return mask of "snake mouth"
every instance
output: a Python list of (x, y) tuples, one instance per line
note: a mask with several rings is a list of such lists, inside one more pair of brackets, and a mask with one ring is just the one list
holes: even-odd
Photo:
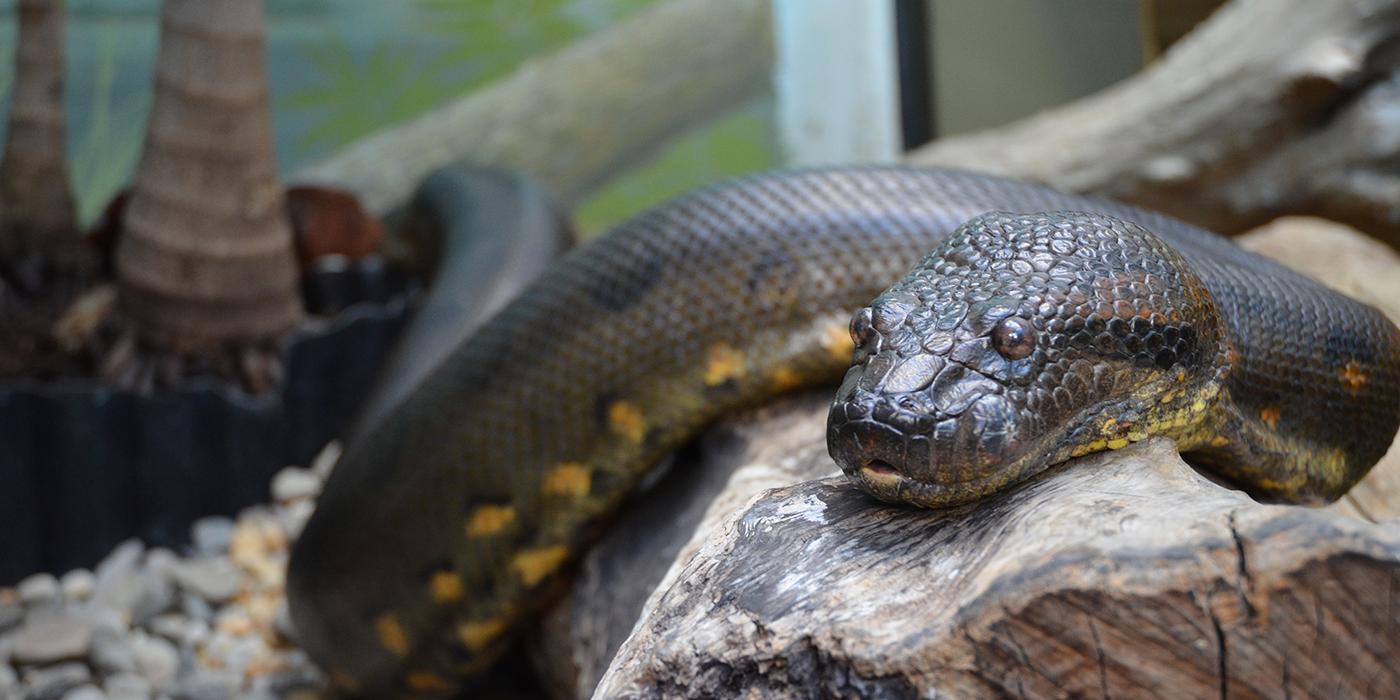
[(871, 459), (862, 468), (862, 470), (868, 472), (877, 478), (881, 478), (893, 475), (897, 475), (898, 471), (890, 463), (877, 459)]
[[(1014, 480), (1023, 455), (1011, 444), (1016, 432), (1014, 422), (999, 415), (990, 420), (987, 410), (969, 411), (960, 416), (930, 416), (890, 415), (888, 411), (879, 411), (881, 418), (862, 399), (836, 400), (828, 417), (828, 450), (851, 481), (881, 500), (931, 507), (953, 506), (987, 495)], [(924, 423), (936, 426), (926, 434), (914, 426)], [(998, 407), (1003, 400), (997, 397), (988, 404)]]
[(931, 508), (947, 508), (959, 506), (988, 496), (1019, 480), (1014, 469), (998, 469), (990, 472), (973, 474), (964, 480), (950, 481), (934, 481), (911, 475), (888, 461), (876, 458), (857, 458), (854, 468), (848, 467), (849, 460), (836, 455), (844, 451), (839, 446), (853, 441), (848, 437), (831, 444), (831, 450), (848, 478), (862, 490), (881, 501)]

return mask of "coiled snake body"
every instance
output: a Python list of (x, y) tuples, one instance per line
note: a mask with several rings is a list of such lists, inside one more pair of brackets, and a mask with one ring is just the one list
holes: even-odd
[(349, 447), (295, 548), (288, 582), (293, 618), (306, 648), (344, 689), (375, 694), (392, 689), (438, 694), (488, 667), (523, 620), (545, 603), (569, 563), (652, 464), (723, 412), (802, 386), (843, 381), (827, 427), (831, 453), (857, 484), (881, 498), (937, 506), (979, 498), (1074, 456), (1157, 435), (1172, 436), (1189, 457), (1258, 496), (1299, 503), (1338, 498), (1382, 456), (1400, 422), (1400, 332), (1378, 312), (1192, 226), (1126, 205), (968, 173), (891, 168), (791, 172), (752, 177), (714, 187), (653, 209), (565, 257), (441, 364), (374, 432)]

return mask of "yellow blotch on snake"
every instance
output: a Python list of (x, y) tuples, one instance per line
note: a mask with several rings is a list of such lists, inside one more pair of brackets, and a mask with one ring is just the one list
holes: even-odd
[(718, 386), (728, 381), (741, 377), (746, 371), (744, 354), (729, 344), (720, 342), (710, 346), (707, 352), (705, 367), (704, 382), (707, 386)]
[(1350, 391), (1354, 393), (1359, 392), (1365, 385), (1368, 379), (1367, 375), (1355, 361), (1348, 361), (1339, 373), (1339, 377), (1343, 384), (1347, 386)]
[(568, 549), (560, 544), (522, 551), (515, 555), (511, 561), (511, 567), (527, 587), (532, 587), (559, 568), (568, 557)]
[(561, 462), (543, 476), (542, 491), (545, 495), (578, 498), (587, 495), (590, 489), (591, 481), (591, 474), (589, 469), (583, 464), (576, 462)]
[(474, 652), (479, 651), (504, 632), (507, 626), (505, 620), (500, 617), (484, 621), (463, 623), (458, 626), (456, 632), (458, 638), (465, 647)]
[(1271, 406), (1267, 406), (1260, 410), (1260, 419), (1272, 429), (1276, 428), (1277, 424), (1281, 417), (1281, 412), (1277, 407)]
[(405, 681), (407, 686), (413, 691), (423, 693), (445, 693), (453, 690), (454, 686), (440, 676), (429, 671), (415, 671), (407, 674)]
[(625, 401), (618, 401), (610, 405), (608, 412), (608, 422), (612, 431), (635, 444), (641, 444), (645, 436), (646, 428), (646, 422), (640, 410), (632, 403)]
[(402, 657), (407, 655), (409, 650), (409, 642), (407, 634), (396, 616), (391, 613), (385, 613), (376, 618), (374, 622), (374, 627), (381, 646), (396, 656)]
[(441, 571), (433, 574), (429, 582), (429, 588), (434, 601), (441, 603), (447, 603), (459, 600), (463, 594), (463, 583), (459, 575), (454, 572)]
[(469, 538), (493, 536), (500, 533), (515, 520), (515, 511), (513, 507), (508, 505), (484, 505), (476, 508), (471, 514), (465, 526), (465, 535)]
[(1071, 452), (1071, 457), (1080, 457), (1092, 453), (1104, 450), (1108, 445), (1107, 440), (1100, 438), (1085, 444), (1074, 447)]
[(330, 671), (330, 683), (333, 688), (353, 695), (359, 693), (361, 689), (359, 683), (351, 676), (341, 668), (332, 668)]

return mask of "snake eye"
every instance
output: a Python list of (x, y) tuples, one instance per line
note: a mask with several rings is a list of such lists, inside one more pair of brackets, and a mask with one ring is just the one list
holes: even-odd
[(1015, 360), (1025, 358), (1031, 354), (1036, 344), (1036, 332), (1029, 322), (1017, 317), (1008, 317), (999, 322), (993, 330), (991, 338), (994, 349), (1004, 357), (1010, 360)]

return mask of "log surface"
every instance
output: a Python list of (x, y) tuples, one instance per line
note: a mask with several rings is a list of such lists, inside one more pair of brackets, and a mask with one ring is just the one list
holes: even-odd
[(596, 690), (599, 697), (813, 696), (910, 697), (1011, 695), (1264, 696), (1386, 697), (1400, 693), (1400, 669), (1392, 661), (1400, 651), (1400, 531), (1315, 509), (1262, 505), (1207, 480), (1181, 461), (1168, 441), (1154, 440), (1113, 453), (1084, 458), (1016, 490), (966, 508), (937, 512), (877, 504), (839, 477), (772, 490), (727, 519), (655, 599)]

